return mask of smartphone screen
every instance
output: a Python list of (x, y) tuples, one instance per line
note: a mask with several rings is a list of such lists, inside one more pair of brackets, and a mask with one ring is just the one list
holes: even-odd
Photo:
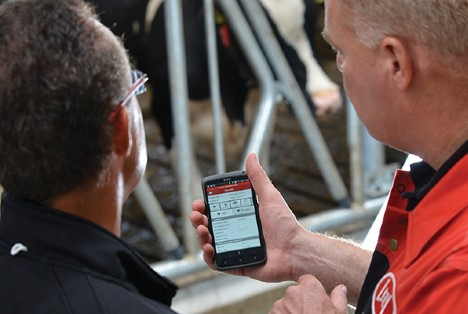
[(208, 213), (210, 230), (213, 238), (213, 243), (215, 250), (215, 264), (218, 269), (226, 269), (244, 267), (261, 263), (265, 261), (265, 249), (258, 212), (258, 206), (255, 193), (251, 186), (249, 179), (243, 171), (239, 171), (220, 175), (211, 176), (204, 179), (203, 186), (207, 211)]

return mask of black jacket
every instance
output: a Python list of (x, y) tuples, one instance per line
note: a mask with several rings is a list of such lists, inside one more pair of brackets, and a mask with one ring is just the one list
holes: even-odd
[(4, 196), (0, 221), (0, 313), (90, 313), (173, 313), (169, 307), (177, 288), (171, 282), (154, 272), (135, 252), (119, 239), (99, 226), (87, 220), (36, 204)]

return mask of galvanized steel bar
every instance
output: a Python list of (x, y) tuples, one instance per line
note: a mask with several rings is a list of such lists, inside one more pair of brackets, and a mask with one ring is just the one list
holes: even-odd
[(366, 128), (362, 126), (361, 130), (362, 132), (361, 134), (363, 146), (363, 160), (362, 158), (363, 168), (364, 172), (372, 171), (383, 168), (385, 165), (385, 149), (383, 144), (375, 139), (371, 136)]
[(251, 29), (240, 8), (236, 1), (228, 0), (218, 0), (218, 3), (230, 20), (235, 20), (235, 23), (230, 24), (240, 44), (243, 48), (246, 57), (255, 73), (260, 85), (261, 95), (258, 112), (245, 151), (244, 159), (240, 167), (242, 170), (245, 166), (245, 161), (248, 154), (254, 152), (260, 156), (265, 137), (271, 126), (273, 111), (276, 107), (275, 98), (277, 91), (275, 87), (274, 79), (270, 69), (266, 61), (259, 45), (253, 34)]
[(191, 142), (189, 117), (187, 105), (188, 101), (188, 97), (185, 50), (182, 17), (182, 6), (180, 0), (165, 0), (165, 13), (166, 17), (165, 22), (168, 47), (168, 59), (169, 67), (170, 87), (172, 99), (173, 119), (177, 150), (177, 161), (178, 167), (177, 171), (180, 200), (180, 204), (182, 212), (184, 239), (185, 248), (187, 253), (194, 254), (199, 250), (196, 234), (189, 220), (189, 215), (191, 211), (192, 196), (191, 193), (191, 181), (187, 176), (191, 171), (192, 165), (191, 164), (193, 151)]
[(281, 83), (281, 92), (287, 97), (291, 104), (301, 128), (319, 168), (333, 198), (343, 206), (349, 205), (350, 200), (344, 183), (334, 163), (333, 159), (323, 138), (316, 122), (307, 104), (296, 80), (272, 31), (263, 9), (257, 1), (245, 0), (240, 0), (252, 25), (252, 29), (257, 33), (260, 42), (264, 49), (266, 55), (271, 62), (271, 64)]
[(205, 26), (207, 42), (208, 60), (210, 83), (212, 107), (213, 109), (214, 131), (215, 145), (216, 165), (217, 173), (222, 173), (226, 171), (224, 152), (223, 136), (222, 117), (222, 112), (220, 91), (219, 74), (217, 48), (217, 42), (216, 40), (214, 2), (213, 0), (204, 0), (205, 22)]
[(151, 188), (147, 181), (143, 178), (137, 186), (134, 192), (134, 194), (146, 215), (153, 230), (156, 234), (166, 252), (167, 252), (173, 257), (180, 260), (183, 256), (179, 240), (172, 228), (169, 222)]
[(345, 101), (347, 117), (347, 139), (350, 156), (350, 173), (351, 183), (352, 207), (360, 208), (365, 201), (364, 192), (364, 177), (363, 158), (362, 137), (361, 137), (363, 125), (360, 121), (352, 104), (348, 97), (346, 97)]
[[(385, 202), (386, 196), (380, 198), (364, 202), (362, 208), (358, 211), (347, 208), (339, 208), (333, 209), (299, 219), (299, 222), (303, 227), (312, 232), (332, 231), (351, 224), (357, 224), (363, 222), (368, 222), (375, 218), (378, 213)], [(153, 269), (157, 270), (160, 274), (174, 280), (189, 275), (192, 277), (198, 272), (207, 270), (208, 268), (202, 257), (201, 252), (195, 256), (179, 261), (165, 262), (161, 262), (151, 265)]]

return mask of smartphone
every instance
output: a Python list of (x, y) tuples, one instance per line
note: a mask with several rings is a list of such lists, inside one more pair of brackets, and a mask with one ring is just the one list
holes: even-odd
[(215, 251), (214, 262), (217, 269), (222, 270), (247, 267), (260, 264), (266, 262), (266, 251), (259, 214), (257, 198), (249, 179), (244, 170), (232, 172), (205, 177), (202, 182), (202, 186), (207, 216), (208, 216), (209, 227)]

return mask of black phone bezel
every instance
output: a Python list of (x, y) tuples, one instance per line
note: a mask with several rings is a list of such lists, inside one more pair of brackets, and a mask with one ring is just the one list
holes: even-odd
[(217, 184), (225, 184), (227, 185), (234, 181), (244, 180), (247, 179), (250, 183), (250, 181), (245, 171), (234, 171), (226, 173), (208, 176), (203, 179), (202, 183), (202, 187), (208, 223), (209, 230), (212, 236), (213, 246), (215, 251), (214, 262), (216, 268), (220, 270), (224, 270), (249, 267), (261, 264), (266, 261), (266, 247), (263, 235), (262, 226), (259, 214), (259, 208), (255, 191), (251, 186), (252, 197), (255, 209), (255, 212), (260, 241), (260, 246), (256, 247), (219, 253), (216, 250), (216, 239), (214, 238), (211, 218), (211, 214), (208, 202), (207, 194), (206, 190), (208, 185)]

